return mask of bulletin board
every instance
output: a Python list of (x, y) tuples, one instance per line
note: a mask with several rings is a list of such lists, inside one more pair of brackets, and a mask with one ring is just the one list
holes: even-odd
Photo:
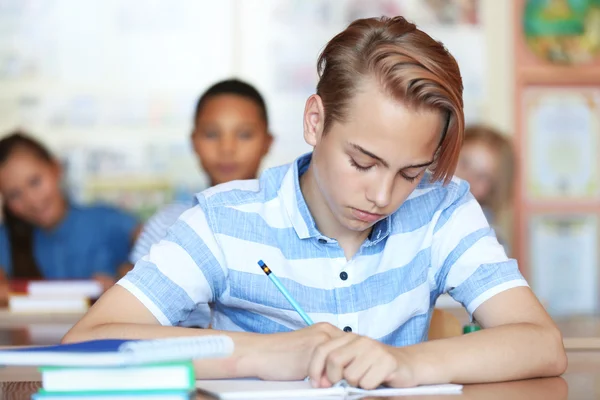
[[(598, 229), (600, 210), (600, 48), (600, 2), (596, 0), (516, 0), (514, 4), (515, 48), (514, 72), (515, 78), (515, 142), (519, 163), (515, 194), (515, 232), (513, 246), (522, 271), (534, 291), (552, 315), (594, 314), (600, 311), (597, 249), (600, 244)], [(568, 293), (577, 294), (575, 300), (565, 300)]]

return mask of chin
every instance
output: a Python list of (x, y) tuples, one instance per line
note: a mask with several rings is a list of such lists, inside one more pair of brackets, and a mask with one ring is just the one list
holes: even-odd
[(372, 223), (361, 221), (354, 219), (347, 219), (343, 225), (349, 230), (359, 232), (361, 232), (371, 228), (377, 222), (373, 223)]

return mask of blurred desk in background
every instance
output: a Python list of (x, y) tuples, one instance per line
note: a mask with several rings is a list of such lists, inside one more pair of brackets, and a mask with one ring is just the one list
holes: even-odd
[(69, 324), (73, 325), (83, 317), (84, 313), (13, 313), (6, 309), (0, 309), (0, 328), (24, 326), (30, 324), (48, 323), (53, 324)]
[[(5, 309), (0, 309), (0, 345), (41, 345), (58, 343), (59, 339), (85, 314), (81, 313), (24, 314), (12, 313)], [(600, 316), (575, 316), (566, 318), (556, 318), (555, 321), (563, 335), (565, 346), (568, 350), (600, 350)], [(457, 303), (452, 303), (446, 300), (442, 305), (438, 301), (438, 306), (456, 316), (463, 325), (469, 322), (468, 313)]]
[(0, 346), (35, 345), (46, 345), (57, 344), (64, 335), (83, 315), (82, 313), (63, 313), (41, 314), (22, 314), (12, 313), (5, 309), (0, 309)]
[[(580, 316), (560, 317), (553, 318), (562, 334), (567, 350), (596, 350), (600, 351), (600, 315), (584, 315)], [(458, 318), (462, 325), (469, 324), (469, 319), (468, 314), (461, 304), (455, 301), (448, 295), (443, 295), (437, 300), (436, 307), (448, 312)]]
[(11, 346), (44, 345), (49, 345), (58, 344), (63, 337), (74, 324), (29, 324), (24, 326), (6, 327), (0, 328), (0, 347)]

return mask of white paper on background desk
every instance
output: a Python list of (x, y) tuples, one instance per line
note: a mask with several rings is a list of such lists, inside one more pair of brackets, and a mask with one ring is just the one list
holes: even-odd
[(277, 381), (245, 380), (199, 380), (195, 383), (197, 387), (215, 394), (224, 400), (294, 398), (318, 398), (345, 397), (358, 398), (362, 396), (393, 396), (437, 394), (460, 394), (462, 390), (462, 385), (449, 384), (439, 385), (422, 386), (411, 388), (382, 388), (374, 390), (366, 390), (350, 387), (312, 388), (309, 381)]

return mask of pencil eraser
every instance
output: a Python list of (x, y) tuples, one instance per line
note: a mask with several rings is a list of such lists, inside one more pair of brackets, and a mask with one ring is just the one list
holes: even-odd
[(259, 260), (258, 263), (259, 266), (262, 267), (266, 264), (262, 261), (264, 260)]

